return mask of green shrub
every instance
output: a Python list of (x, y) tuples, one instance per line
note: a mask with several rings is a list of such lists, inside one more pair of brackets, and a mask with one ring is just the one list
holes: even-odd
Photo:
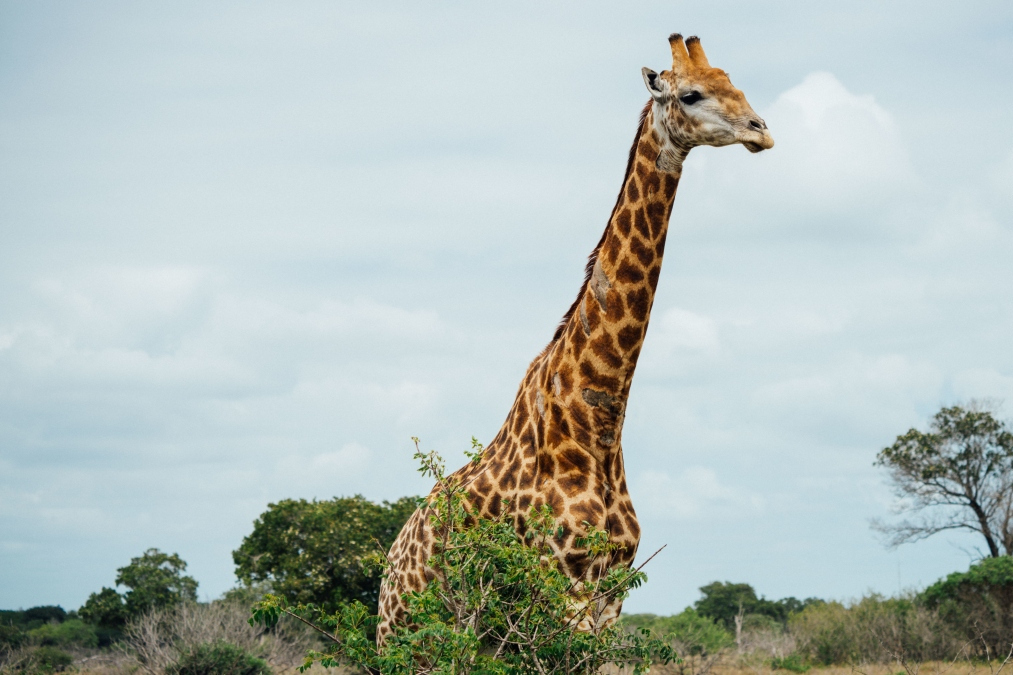
[(177, 660), (166, 668), (166, 675), (271, 675), (271, 670), (265, 661), (252, 655), (235, 645), (222, 641), (200, 644), (184, 651)]
[(700, 615), (694, 608), (687, 608), (680, 614), (662, 617), (650, 614), (623, 615), (622, 624), (631, 629), (637, 630), (643, 628), (649, 629), (655, 636), (674, 642), (680, 655), (703, 655), (715, 653), (734, 644), (734, 637), (713, 619)]
[(73, 657), (69, 654), (60, 649), (50, 646), (41, 646), (33, 650), (33, 661), (37, 666), (39, 672), (59, 672), (64, 670), (73, 663)]
[(59, 606), (36, 606), (23, 611), (23, 615), (25, 623), (32, 627), (49, 623), (58, 623), (62, 622), (66, 619), (67, 614), (63, 608)]
[(0, 623), (0, 654), (14, 650), (20, 647), (27, 642), (27, 636), (19, 627), (12, 624), (8, 624)]
[(127, 614), (122, 596), (115, 590), (104, 586), (99, 592), (90, 594), (84, 605), (79, 610), (80, 617), (88, 623), (105, 628), (120, 629), (126, 624)]
[(808, 607), (789, 619), (789, 629), (797, 642), (797, 651), (814, 662), (825, 665), (899, 661), (928, 661), (955, 657), (960, 647), (960, 642), (938, 614), (912, 597), (888, 598), (873, 594), (849, 605), (833, 602)]
[[(408, 607), (406, 623), (397, 625), (380, 648), (368, 635), (379, 620), (360, 602), (341, 606), (331, 615), (313, 606), (290, 607), (282, 597), (269, 595), (255, 607), (253, 620), (273, 626), (283, 613), (311, 621), (334, 640), (326, 651), (310, 653), (305, 665), (317, 661), (326, 667), (345, 664), (390, 675), (408, 675), (420, 672), (486, 675), (516, 675), (536, 673), (596, 673), (607, 664), (628, 665), (636, 673), (644, 672), (655, 655), (662, 661), (670, 660), (673, 652), (667, 644), (613, 625), (589, 633), (576, 630), (582, 619), (598, 626), (609, 600), (625, 598), (630, 590), (647, 580), (643, 572), (625, 567), (603, 567), (600, 579), (586, 582), (577, 596), (572, 581), (561, 571), (549, 545), (560, 533), (547, 507), (529, 512), (522, 539), (508, 514), (488, 521), (466, 507), (462, 486), (444, 477), (442, 460), (435, 453), (416, 453), (425, 473), (436, 478), (438, 487), (428, 501), (434, 531), (441, 533), (428, 566), (436, 572), (427, 589), (402, 595)], [(604, 532), (592, 529), (582, 539), (590, 557), (602, 562), (612, 559), (617, 550)], [(472, 460), (480, 461), (480, 448)]]
[(982, 651), (986, 647), (993, 654), (1004, 653), (1010, 649), (1013, 632), (1013, 557), (1003, 556), (996, 558), (987, 558), (969, 568), (967, 572), (954, 573), (930, 586), (920, 595), (920, 599), (928, 606), (938, 610), (941, 617), (952, 627)]
[(57, 648), (49, 646), (37, 647), (10, 652), (4, 660), (0, 661), (0, 673), (16, 675), (49, 675), (55, 672), (63, 671), (73, 663), (73, 656)]
[(793, 653), (783, 657), (774, 657), (771, 661), (771, 666), (773, 670), (785, 670), (796, 673), (806, 673), (811, 669), (811, 665), (805, 659), (805, 658), (797, 653)]
[(95, 648), (99, 646), (99, 638), (95, 627), (79, 619), (71, 619), (61, 623), (52, 623), (43, 625), (30, 631), (28, 635), (32, 642), (40, 645), (70, 647)]

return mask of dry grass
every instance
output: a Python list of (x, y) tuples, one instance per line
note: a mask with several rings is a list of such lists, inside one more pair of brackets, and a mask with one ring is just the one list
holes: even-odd
[[(839, 666), (813, 667), (806, 675), (998, 675), (1002, 665), (1002, 661), (995, 661), (990, 664), (982, 662), (972, 662), (965, 659), (952, 662), (943, 662), (939, 661), (916, 664), (908, 664), (908, 671), (898, 663), (886, 664), (868, 664), (857, 666)], [(732, 655), (713, 663), (706, 672), (710, 675), (796, 675), (788, 670), (772, 670), (768, 664), (750, 664), (741, 662)], [(651, 673), (657, 675), (678, 675), (687, 672), (682, 664), (652, 665)], [(1002, 670), (1002, 675), (1006, 675), (1010, 666)]]
[[(172, 608), (151, 611), (127, 626), (125, 642), (109, 651), (75, 654), (74, 670), (91, 675), (164, 675), (167, 667), (178, 659), (182, 652), (200, 644), (221, 641), (233, 644), (266, 661), (276, 675), (295, 675), (307, 652), (320, 646), (312, 634), (298, 625), (284, 622), (271, 632), (248, 623), (249, 603), (232, 601), (217, 601), (209, 604), (185, 603)], [(317, 665), (308, 672), (314, 675), (324, 675), (325, 670)], [(342, 669), (331, 669), (330, 675), (351, 675)]]

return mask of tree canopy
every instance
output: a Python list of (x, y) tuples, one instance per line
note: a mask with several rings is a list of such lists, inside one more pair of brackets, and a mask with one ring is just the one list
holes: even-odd
[(878, 454), (876, 465), (888, 468), (895, 493), (902, 499), (900, 511), (913, 516), (896, 523), (873, 522), (873, 527), (887, 535), (891, 545), (920, 540), (942, 531), (963, 529), (978, 533), (983, 537), (991, 557), (1013, 554), (1013, 436), (1006, 422), (998, 420), (982, 405), (973, 403), (967, 407), (956, 406), (943, 408), (933, 417), (928, 432), (911, 429)]
[(184, 575), (188, 564), (177, 554), (166, 554), (155, 548), (150, 548), (138, 557), (132, 558), (130, 564), (118, 569), (115, 585), (127, 587), (127, 592), (122, 595), (114, 589), (106, 587), (96, 593), (92, 593), (80, 611), (80, 616), (88, 622), (110, 628), (121, 628), (127, 620), (154, 608), (170, 606), (186, 600), (196, 601), (198, 582), (192, 577)]
[(703, 597), (694, 604), (696, 610), (700, 615), (711, 619), (729, 630), (734, 629), (736, 616), (741, 613), (745, 616), (754, 615), (765, 616), (784, 624), (792, 613), (800, 611), (807, 606), (814, 603), (822, 603), (820, 599), (812, 598), (802, 600), (792, 597), (784, 598), (776, 601), (757, 596), (751, 584), (715, 581), (700, 588)]
[(372, 611), (376, 610), (381, 578), (376, 569), (364, 563), (366, 557), (378, 552), (377, 543), (387, 551), (408, 518), (416, 509), (417, 497), (405, 497), (393, 502), (373, 503), (359, 495), (322, 501), (286, 499), (273, 504), (255, 521), (253, 531), (233, 554), (237, 577), (244, 583), (268, 582), (273, 591), (293, 603), (311, 603), (333, 609), (337, 604), (359, 600)]
[(1006, 555), (994, 558), (987, 558), (973, 565), (965, 572), (955, 572), (931, 585), (921, 593), (921, 598), (928, 606), (938, 609), (941, 616), (955, 626), (963, 628), (967, 638), (974, 642), (985, 643), (994, 654), (1010, 648), (1009, 636), (1013, 633), (1013, 558)]

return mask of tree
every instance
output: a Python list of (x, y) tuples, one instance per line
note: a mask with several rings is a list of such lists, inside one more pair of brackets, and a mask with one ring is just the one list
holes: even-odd
[(741, 614), (752, 614), (756, 605), (759, 601), (754, 590), (751, 585), (744, 583), (736, 583), (715, 581), (700, 588), (703, 597), (694, 604), (697, 612), (702, 616), (710, 618), (729, 630), (734, 630), (735, 624), (735, 617)]
[(113, 588), (103, 587), (100, 592), (92, 593), (79, 611), (79, 615), (87, 622), (108, 629), (120, 629), (126, 624), (127, 616), (122, 596)]
[[(444, 674), (465, 675), (528, 675), (554, 673), (598, 674), (607, 663), (630, 667), (636, 675), (647, 671), (654, 656), (667, 663), (674, 656), (670, 646), (643, 633), (630, 634), (618, 625), (605, 626), (603, 613), (613, 599), (622, 598), (647, 579), (642, 571), (623, 566), (609, 567), (618, 546), (609, 542), (607, 533), (591, 528), (585, 543), (597, 573), (578, 587), (562, 572), (549, 544), (563, 536), (548, 507), (531, 510), (520, 534), (506, 508), (498, 519), (488, 520), (466, 506), (463, 487), (443, 474), (443, 461), (434, 453), (417, 453), (426, 473), (436, 477), (438, 488), (427, 504), (437, 538), (428, 566), (435, 575), (425, 590), (403, 594), (408, 614), (379, 645), (369, 637), (380, 619), (358, 601), (342, 605), (332, 614), (313, 606), (288, 604), (283, 597), (268, 594), (254, 609), (252, 620), (272, 627), (285, 614), (310, 624), (331, 643), (322, 651), (310, 652), (302, 669), (317, 661), (326, 667), (348, 664), (361, 670), (392, 675)], [(593, 630), (577, 630), (583, 622)], [(386, 558), (373, 557), (382, 564)]]
[(744, 583), (721, 582), (715, 581), (699, 589), (704, 596), (693, 605), (700, 615), (712, 619), (729, 630), (734, 630), (737, 616), (759, 615), (767, 617), (784, 625), (792, 614), (802, 611), (806, 606), (823, 602), (817, 598), (798, 599), (794, 597), (789, 597), (778, 600), (768, 600), (764, 597), (757, 597), (756, 592), (751, 585)]
[(182, 575), (188, 564), (177, 554), (165, 554), (154, 547), (146, 551), (139, 557), (132, 559), (129, 565), (119, 569), (115, 584), (129, 588), (124, 597), (125, 612), (129, 616), (136, 616), (154, 608), (159, 608), (177, 604), (183, 601), (196, 601), (198, 583), (193, 577)]
[(113, 588), (103, 587), (100, 592), (91, 594), (79, 613), (85, 621), (106, 628), (120, 630), (128, 620), (155, 608), (171, 606), (184, 601), (196, 601), (198, 582), (193, 578), (183, 574), (188, 564), (177, 554), (166, 554), (155, 548), (150, 548), (138, 557), (132, 558), (129, 564), (117, 570), (116, 585), (127, 587), (127, 592), (122, 595)]
[(917, 541), (946, 530), (967, 530), (979, 533), (985, 540), (991, 557), (1013, 554), (1013, 435), (1005, 422), (997, 420), (984, 405), (973, 403), (967, 407), (955, 406), (941, 409), (934, 417), (927, 432), (911, 429), (877, 455), (876, 465), (888, 468), (895, 494), (903, 500), (902, 512), (914, 514), (913, 518), (890, 524), (874, 519), (872, 527), (888, 536), (888, 544), (896, 546), (906, 542)]
[(253, 531), (233, 554), (237, 577), (244, 583), (268, 582), (274, 591), (293, 603), (310, 603), (333, 608), (339, 603), (358, 600), (374, 612), (377, 606), (381, 573), (364, 563), (365, 558), (378, 551), (377, 541), (384, 551), (389, 548), (404, 524), (417, 507), (418, 498), (406, 497), (391, 503), (375, 504), (357, 495), (324, 501), (287, 499), (271, 505), (255, 522)]

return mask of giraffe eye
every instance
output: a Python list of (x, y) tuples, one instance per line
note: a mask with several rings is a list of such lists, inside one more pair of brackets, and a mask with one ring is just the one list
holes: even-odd
[(681, 102), (686, 105), (692, 105), (704, 98), (700, 92), (696, 91), (691, 91), (679, 97)]

